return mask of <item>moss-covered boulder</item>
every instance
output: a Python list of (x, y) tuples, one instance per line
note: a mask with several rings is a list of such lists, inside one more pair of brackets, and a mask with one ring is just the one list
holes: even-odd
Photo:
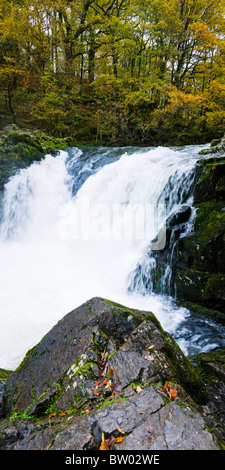
[(200, 203), (212, 200), (224, 200), (225, 194), (225, 156), (220, 157), (208, 159), (204, 162), (201, 175), (196, 184), (194, 190), (194, 195), (195, 203)]
[(209, 425), (215, 428), (223, 440), (225, 440), (225, 349), (217, 350), (216, 351), (204, 352), (192, 358), (193, 363), (196, 365), (198, 372), (204, 380), (207, 390), (209, 398), (207, 405), (204, 409), (204, 412), (207, 418)]
[(55, 138), (51, 136), (48, 136), (41, 131), (37, 130), (33, 131), (26, 129), (21, 129), (15, 125), (8, 125), (0, 131), (0, 190), (3, 189), (4, 185), (11, 176), (19, 169), (24, 168), (31, 164), (34, 161), (39, 161), (48, 153), (55, 155), (60, 150), (64, 150), (70, 145), (76, 144), (67, 139)]
[(199, 153), (200, 155), (217, 154), (224, 154), (225, 150), (225, 136), (221, 137), (223, 138), (218, 139), (214, 139), (212, 140), (209, 148), (201, 150)]
[[(169, 333), (164, 331), (154, 314), (150, 312), (134, 310), (102, 298), (94, 298), (68, 314), (31, 350), (27, 354), (19, 367), (7, 380), (4, 389), (4, 416), (0, 423), (0, 448), (33, 450), (38, 449), (67, 449), (76, 450), (99, 449), (103, 432), (106, 439), (119, 436), (121, 428), (124, 432), (122, 449), (198, 449), (219, 450), (221, 445), (214, 431), (209, 432), (201, 408), (207, 404), (208, 396), (204, 381), (195, 367), (184, 355)], [(144, 438), (146, 429), (155, 429), (146, 441)], [(114, 441), (115, 449), (120, 448), (119, 442)]]

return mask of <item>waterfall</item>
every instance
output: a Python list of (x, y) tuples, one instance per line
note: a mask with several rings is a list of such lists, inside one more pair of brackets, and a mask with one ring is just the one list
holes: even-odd
[[(164, 290), (154, 289), (154, 273), (158, 256), (168, 248), (165, 269), (160, 278), (160, 283), (165, 286), (170, 284), (173, 239), (167, 240), (167, 220), (185, 205), (191, 208), (191, 219), (194, 215), (190, 190), (193, 183), (195, 166), (198, 159), (199, 147), (189, 146), (181, 149), (171, 148), (101, 148), (71, 149), (67, 152), (62, 152), (56, 157), (48, 155), (42, 160), (19, 172), (5, 185), (0, 228), (0, 257), (1, 261), (0, 282), (1, 289), (0, 302), (0, 367), (12, 369), (18, 366), (28, 349), (34, 346), (51, 327), (68, 312), (92, 297), (100, 296), (134, 308), (153, 311), (165, 329), (173, 334), (185, 352), (197, 351), (216, 344), (215, 334), (205, 340), (201, 335), (202, 325), (195, 322), (190, 323), (190, 312), (186, 309), (177, 307), (172, 297)], [(187, 223), (184, 230), (190, 229)]]

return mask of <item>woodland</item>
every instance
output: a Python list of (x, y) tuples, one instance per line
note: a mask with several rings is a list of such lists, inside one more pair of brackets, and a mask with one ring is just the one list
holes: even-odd
[(176, 145), (205, 143), (224, 134), (225, 108), (225, 0), (32, 0), (0, 0), (0, 126), (13, 123), (23, 128), (38, 129), (57, 137), (71, 137), (79, 145)]

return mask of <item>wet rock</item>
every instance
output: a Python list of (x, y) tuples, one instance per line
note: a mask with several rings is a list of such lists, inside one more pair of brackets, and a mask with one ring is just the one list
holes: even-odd
[(221, 137), (223, 138), (217, 139), (213, 139), (209, 148), (201, 150), (199, 154), (202, 155), (218, 154), (223, 153), (225, 152), (225, 136)]
[(172, 268), (172, 281), (179, 301), (188, 301), (208, 309), (208, 314), (210, 310), (218, 312), (217, 319), (224, 322), (225, 306), (224, 288), (225, 284), (225, 198), (225, 175), (224, 138), (220, 143), (220, 150), (218, 153), (217, 144), (213, 143), (211, 149), (215, 150), (216, 155), (209, 158), (203, 158), (198, 166), (198, 178), (195, 185), (193, 194), (196, 213), (190, 233), (179, 236), (173, 248), (173, 258), (171, 262)]
[(187, 222), (189, 220), (191, 213), (191, 207), (187, 205), (183, 205), (185, 206), (181, 206), (179, 210), (174, 213), (169, 217), (167, 221), (167, 225), (171, 228), (173, 228)]
[[(184, 355), (177, 344), (168, 333), (164, 331), (153, 313), (131, 309), (101, 298), (94, 298), (68, 314), (28, 353), (19, 367), (7, 380), (3, 391), (4, 401), (2, 412), (5, 416), (0, 423), (0, 449), (33, 450), (61, 449), (74, 450), (99, 449), (103, 432), (107, 438), (120, 436), (123, 429), (123, 442), (115, 444), (115, 448), (134, 449), (146, 448), (151, 449), (220, 449), (220, 441), (214, 433), (208, 431), (201, 409), (208, 404), (208, 394), (203, 380), (196, 369)], [(175, 399), (171, 400), (171, 389), (176, 391)]]

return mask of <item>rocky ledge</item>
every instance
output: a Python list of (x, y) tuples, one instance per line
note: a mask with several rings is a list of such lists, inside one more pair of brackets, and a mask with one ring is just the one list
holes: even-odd
[(206, 355), (188, 360), (170, 334), (164, 331), (153, 313), (131, 309), (101, 298), (94, 298), (68, 314), (52, 328), (49, 332), (33, 349), (29, 351), (16, 371), (12, 373), (0, 371), (4, 379), (0, 383), (0, 407), (1, 411), (0, 432), (0, 450), (95, 450), (99, 449), (134, 450), (221, 450), (225, 445), (224, 379), (225, 375), (224, 362), (224, 352), (218, 352), (210, 357)]
[(57, 138), (47, 135), (39, 130), (21, 129), (13, 124), (4, 127), (0, 132), (0, 190), (1, 190), (10, 177), (14, 175), (17, 170), (21, 168), (25, 168), (35, 161), (39, 161), (47, 154), (55, 155), (60, 150), (66, 149), (70, 145), (74, 145), (70, 138)]

